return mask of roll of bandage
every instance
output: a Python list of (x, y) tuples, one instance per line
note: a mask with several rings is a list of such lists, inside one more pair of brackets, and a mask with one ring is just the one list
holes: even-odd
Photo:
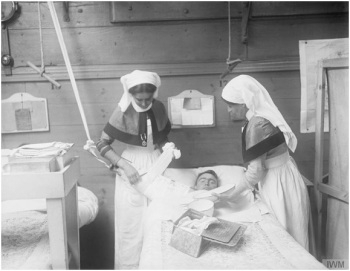
[(163, 174), (163, 173), (167, 168), (173, 159), (173, 158), (177, 158), (176, 159), (180, 157), (179, 150), (175, 149), (175, 147), (174, 143), (167, 143), (163, 148), (163, 152), (149, 169), (147, 173), (143, 176), (141, 181), (134, 185), (134, 186), (139, 192), (144, 193), (149, 185), (155, 180), (155, 178)]

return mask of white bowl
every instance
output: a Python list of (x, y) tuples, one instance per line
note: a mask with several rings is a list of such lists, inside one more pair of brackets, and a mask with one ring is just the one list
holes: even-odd
[(188, 205), (188, 207), (197, 211), (201, 212), (207, 216), (212, 216), (214, 212), (214, 204), (212, 201), (204, 199), (200, 199), (192, 202)]

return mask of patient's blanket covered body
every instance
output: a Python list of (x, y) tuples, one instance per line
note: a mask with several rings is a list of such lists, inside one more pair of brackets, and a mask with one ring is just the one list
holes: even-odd
[[(209, 168), (201, 168), (197, 169), (167, 169), (164, 174), (167, 178), (168, 184), (163, 183), (164, 188), (158, 190), (154, 188), (147, 191), (152, 199), (148, 207), (146, 218), (144, 222), (144, 239), (139, 269), (167, 269), (178, 270), (187, 269), (213, 269), (324, 269), (323, 265), (319, 262), (293, 239), (278, 222), (261, 200), (255, 199), (251, 191), (247, 191), (242, 198), (232, 203), (215, 203), (214, 216), (229, 221), (246, 224), (247, 229), (244, 235), (236, 246), (230, 247), (212, 243), (206, 249), (200, 257), (194, 258), (179, 251), (169, 245), (172, 233), (173, 223), (186, 209), (183, 199), (187, 197), (190, 192), (184, 188), (193, 186), (193, 181), (197, 174)], [(242, 167), (228, 166), (209, 167), (216, 171), (224, 186), (228, 182), (238, 182), (244, 170)], [(171, 185), (174, 189), (171, 194)]]

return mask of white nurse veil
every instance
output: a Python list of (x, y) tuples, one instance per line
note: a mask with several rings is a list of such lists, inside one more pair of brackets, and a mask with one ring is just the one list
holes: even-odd
[(239, 75), (230, 81), (224, 88), (222, 92), (222, 98), (227, 101), (232, 103), (245, 104), (250, 111), (256, 116), (262, 117), (270, 121), (275, 127), (277, 126), (283, 133), (287, 144), (290, 150), (293, 152), (295, 151), (297, 144), (297, 139), (291, 129), (274, 103), (271, 98), (268, 92), (257, 80), (250, 76), (246, 75)]
[(138, 70), (134, 70), (134, 71), (121, 77), (120, 80), (123, 86), (123, 94), (119, 103), (122, 113), (126, 110), (132, 101), (132, 96), (129, 92), (129, 89), (137, 85), (142, 84), (149, 83), (155, 85), (157, 89), (152, 97), (157, 98), (158, 94), (158, 90), (161, 84), (161, 81), (159, 76), (157, 73), (145, 71)]

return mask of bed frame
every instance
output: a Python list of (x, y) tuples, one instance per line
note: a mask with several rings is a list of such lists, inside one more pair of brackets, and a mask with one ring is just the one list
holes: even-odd
[(78, 222), (77, 187), (77, 182), (80, 175), (79, 157), (74, 157), (68, 166), (57, 172), (25, 173), (2, 173), (1, 191), (2, 200), (35, 199), (42, 198), (46, 198), (48, 219), (50, 246), (51, 261), (53, 269), (80, 269), (79, 227)]

